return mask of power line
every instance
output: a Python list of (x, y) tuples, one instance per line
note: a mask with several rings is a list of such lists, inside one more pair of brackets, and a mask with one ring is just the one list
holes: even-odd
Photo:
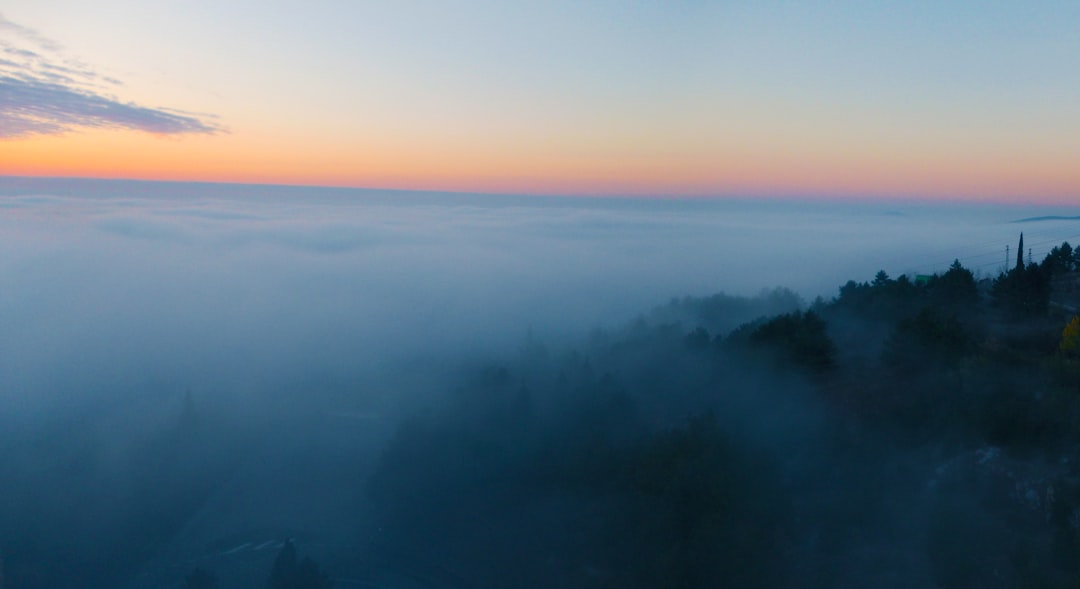
[[(979, 245), (962, 246), (954, 250), (956, 254), (946, 260), (942, 260), (930, 263), (918, 263), (918, 267), (925, 269), (930, 273), (946, 268), (958, 259), (965, 268), (973, 271), (996, 267), (1006, 270), (1010, 267), (1011, 259), (1008, 253), (1010, 246), (1008, 239)], [(1064, 242), (1075, 242), (1080, 241), (1080, 233), (1076, 233), (1075, 222), (1065, 231), (1041, 233), (1034, 234), (1035, 241), (1028, 240), (1028, 264), (1033, 263), (1035, 258), (1044, 258), (1054, 247), (1058, 247)], [(1002, 253), (999, 245), (1005, 245), (1006, 251), (1006, 257), (1004, 265), (1000, 262)], [(997, 260), (981, 262), (979, 260), (998, 256)], [(976, 250), (976, 253), (966, 255), (960, 252)], [(989, 246), (997, 246), (992, 251), (988, 250)], [(944, 253), (949, 250), (942, 249), (937, 251)], [(899, 265), (895, 262), (892, 266)]]

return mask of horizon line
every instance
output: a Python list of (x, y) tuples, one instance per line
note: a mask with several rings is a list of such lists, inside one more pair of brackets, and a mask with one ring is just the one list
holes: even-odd
[(1008, 206), (1040, 205), (1080, 208), (1080, 203), (1035, 196), (1022, 197), (1001, 195), (967, 196), (922, 194), (868, 193), (855, 194), (846, 192), (826, 193), (817, 192), (797, 193), (788, 192), (702, 193), (571, 192), (505, 191), (466, 190), (449, 188), (414, 188), (394, 186), (364, 186), (333, 184), (191, 179), (85, 176), (15, 175), (0, 173), (0, 184), (7, 181), (117, 183), (230, 187), (239, 188), (308, 189), (335, 191), (384, 192), (423, 195), (444, 195), (583, 200), (613, 200), (685, 202), (704, 202), (749, 200), (781, 203), (786, 201), (803, 203), (823, 201), (852, 204), (893, 203), (958, 205), (989, 204)]

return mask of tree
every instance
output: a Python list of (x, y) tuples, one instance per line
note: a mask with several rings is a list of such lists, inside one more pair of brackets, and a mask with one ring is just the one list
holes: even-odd
[(1051, 249), (1041, 264), (1042, 269), (1049, 274), (1061, 274), (1071, 272), (1075, 269), (1074, 254), (1073, 247), (1067, 242), (1063, 242), (1061, 246), (1057, 246)]
[(828, 335), (826, 322), (814, 311), (796, 312), (777, 316), (761, 324), (745, 326), (732, 335), (735, 340), (744, 340), (754, 347), (771, 350), (781, 358), (805, 369), (814, 374), (823, 374), (835, 367), (836, 346)]
[(1062, 339), (1059, 345), (1059, 350), (1066, 355), (1073, 355), (1077, 354), (1080, 343), (1080, 316), (1074, 315), (1064, 329), (1062, 333)]
[(927, 286), (930, 301), (936, 305), (946, 307), (955, 312), (972, 310), (978, 304), (978, 291), (974, 276), (971, 271), (963, 267), (957, 259), (944, 274), (933, 276)]
[(1049, 272), (1044, 271), (1039, 265), (1033, 264), (1028, 266), (1016, 268), (998, 277), (993, 284), (991, 295), (996, 305), (1003, 310), (1014, 319), (1023, 319), (1045, 314), (1048, 310), (1050, 290)]
[(270, 577), (267, 583), (267, 589), (292, 589), (295, 585), (295, 579), (297, 576), (297, 551), (291, 539), (287, 539), (275, 559)]
[(888, 340), (882, 355), (884, 363), (900, 373), (908, 373), (931, 369), (941, 369), (954, 365), (961, 358), (970, 352), (974, 343), (961, 322), (954, 316), (942, 316), (932, 308), (926, 308), (913, 317), (902, 321), (898, 324)]
[(275, 559), (271, 574), (267, 582), (267, 589), (330, 589), (333, 585), (328, 575), (319, 568), (310, 558), (306, 557), (298, 562), (297, 549), (290, 538), (285, 543)]
[(213, 573), (197, 566), (185, 579), (185, 589), (218, 589), (219, 586), (217, 578)]
[(1015, 268), (1017, 270), (1024, 270), (1023, 255), (1023, 233), (1021, 232), (1018, 245), (1017, 252), (1017, 260)]
[(711, 340), (708, 331), (703, 327), (699, 326), (684, 337), (684, 341), (688, 348), (698, 350), (705, 349), (709, 347)]

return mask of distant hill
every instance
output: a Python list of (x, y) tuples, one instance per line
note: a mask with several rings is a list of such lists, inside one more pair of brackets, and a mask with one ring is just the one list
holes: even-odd
[(1045, 221), (1072, 220), (1080, 220), (1080, 216), (1065, 216), (1051, 215), (1049, 216), (1043, 216), (1033, 217), (1012, 221), (1012, 223), (1021, 223)]

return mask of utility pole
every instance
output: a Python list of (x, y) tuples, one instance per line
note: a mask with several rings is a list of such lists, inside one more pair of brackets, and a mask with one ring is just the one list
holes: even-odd
[(1029, 247), (1028, 258), (1028, 265), (1032, 265), (1032, 248)]
[(1005, 263), (1004, 268), (1007, 270), (1009, 266), (1010, 254), (1010, 247), (1007, 243), (1006, 247), (1005, 258)]

